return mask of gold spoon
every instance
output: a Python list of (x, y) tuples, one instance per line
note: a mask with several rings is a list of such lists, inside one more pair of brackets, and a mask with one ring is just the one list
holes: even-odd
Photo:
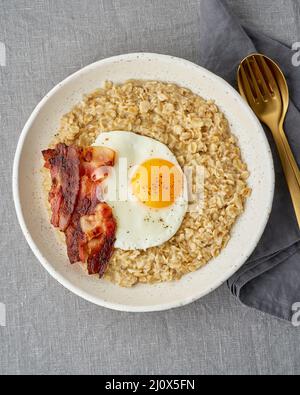
[(276, 79), (281, 79), (281, 87), (285, 87), (282, 81), (282, 73), (276, 64), (268, 58), (263, 55), (257, 54), (253, 54), (243, 60), (238, 70), (238, 82), (240, 93), (248, 102), (250, 106), (261, 121), (268, 126), (272, 133), (277, 147), (290, 192), (298, 222), (300, 229), (300, 176), (299, 169), (284, 132), (283, 126), (289, 103), (287, 99), (289, 97), (287, 86), (283, 90), (283, 95), (280, 91)]

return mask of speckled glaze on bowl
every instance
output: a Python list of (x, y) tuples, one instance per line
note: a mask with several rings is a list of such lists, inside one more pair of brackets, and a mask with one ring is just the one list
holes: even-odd
[[(223, 80), (210, 72), (188, 61), (163, 55), (143, 53), (118, 56), (103, 60), (87, 67), (71, 76), (54, 88), (41, 102), (34, 111), (25, 126), (20, 138), (15, 156), (13, 176), (13, 191), (17, 215), (24, 234), (32, 250), (41, 263), (54, 278), (71, 291), (83, 298), (98, 305), (117, 310), (133, 312), (145, 312), (165, 310), (189, 304), (216, 289), (241, 267), (254, 250), (260, 239), (267, 223), (272, 205), (274, 190), (274, 172), (272, 156), (264, 131), (252, 111), (235, 90)], [(189, 88), (195, 93), (207, 99), (214, 99), (230, 121), (232, 131), (238, 138), (244, 159), (248, 165), (251, 174), (249, 182), (253, 192), (247, 204), (246, 210), (233, 229), (231, 241), (219, 257), (202, 269), (185, 277), (178, 282), (155, 285), (139, 285), (131, 289), (124, 289), (105, 281), (86, 276), (78, 265), (71, 266), (68, 262), (65, 249), (50, 225), (45, 206), (41, 182), (41, 150), (47, 147), (59, 124), (61, 116), (67, 112), (86, 94), (101, 86), (107, 80), (121, 83), (129, 79), (136, 79), (168, 81)]]

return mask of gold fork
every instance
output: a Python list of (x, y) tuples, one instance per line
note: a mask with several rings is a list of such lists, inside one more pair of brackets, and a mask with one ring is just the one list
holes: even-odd
[(289, 105), (289, 88), (285, 77), (279, 65), (269, 58), (265, 57), (266, 61), (271, 69), (270, 80), (274, 82), (272, 84), (280, 91), (277, 94), (281, 95), (283, 107), (282, 117), (279, 126), (281, 135), (285, 149), (297, 179), (299, 186), (300, 184), (300, 170), (298, 166), (295, 158), (293, 154), (285, 133), (284, 130), (284, 124), (286, 116), (288, 111)]
[(300, 229), (300, 183), (297, 179), (300, 175), (299, 170), (283, 130), (284, 106), (280, 92), (275, 78), (269, 66), (269, 59), (262, 55), (258, 54), (253, 54), (244, 59), (241, 64), (238, 71), (238, 82), (240, 93), (248, 102), (250, 106), (261, 121), (268, 126), (272, 133), (277, 147), (293, 203), (299, 227)]

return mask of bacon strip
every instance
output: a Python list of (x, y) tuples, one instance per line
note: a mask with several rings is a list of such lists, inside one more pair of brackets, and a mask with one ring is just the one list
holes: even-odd
[(52, 186), (49, 196), (49, 201), (51, 205), (52, 213), (52, 217), (51, 222), (54, 226), (59, 228), (63, 233), (69, 225), (76, 203), (80, 185), (80, 170), (79, 149), (74, 146), (67, 147), (65, 144), (58, 144), (55, 149), (50, 149), (42, 152), (43, 155), (46, 162), (45, 167), (51, 170)]
[[(82, 262), (87, 264), (89, 274), (98, 274), (103, 276), (113, 252), (117, 225), (110, 207), (105, 202), (100, 202), (97, 193), (97, 189), (106, 176), (102, 168), (113, 166), (115, 162), (115, 154), (112, 150), (100, 147), (81, 149), (73, 146), (68, 147), (60, 143), (54, 150), (48, 150), (43, 152), (46, 163), (45, 167), (51, 170), (52, 186), (49, 196), (52, 210), (52, 224), (65, 232), (68, 255), (71, 263)], [(70, 158), (74, 159), (77, 154), (78, 166), (70, 166)], [(71, 172), (75, 171), (76, 175)]]
[(79, 254), (87, 260), (89, 274), (94, 274), (99, 273), (101, 278), (105, 271), (108, 263), (112, 255), (114, 242), (115, 242), (116, 224), (115, 220), (114, 220), (111, 208), (105, 203), (99, 203), (93, 213), (93, 214), (82, 217), (80, 221), (82, 229), (84, 233), (84, 239), (80, 244)]

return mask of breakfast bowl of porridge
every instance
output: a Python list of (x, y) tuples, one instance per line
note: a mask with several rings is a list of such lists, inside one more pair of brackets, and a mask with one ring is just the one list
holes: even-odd
[(243, 265), (253, 252), (264, 230), (271, 211), (274, 189), (274, 173), (271, 153), (263, 129), (247, 105), (234, 89), (221, 79), (203, 68), (184, 60), (162, 55), (142, 53), (125, 55), (103, 60), (87, 67), (68, 78), (51, 91), (36, 108), (22, 132), (15, 157), (13, 180), (14, 196), (18, 218), (25, 236), (35, 255), (52, 276), (68, 289), (89, 301), (112, 309), (135, 312), (164, 310), (188, 304), (202, 297), (222, 284)]

